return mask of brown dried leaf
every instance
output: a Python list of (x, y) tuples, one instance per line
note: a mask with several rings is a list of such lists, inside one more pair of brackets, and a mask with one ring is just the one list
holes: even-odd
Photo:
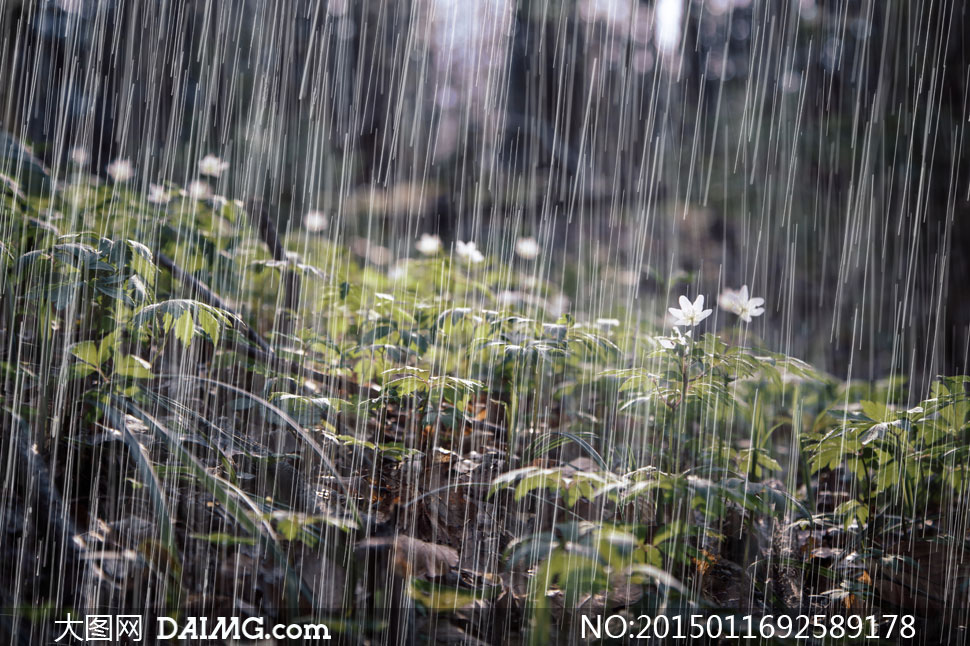
[(373, 550), (390, 549), (392, 553), (392, 560), (395, 573), (401, 577), (440, 577), (458, 565), (459, 557), (455, 550), (447, 546), (431, 543), (403, 535), (390, 537), (378, 537), (366, 539), (358, 543), (358, 550)]

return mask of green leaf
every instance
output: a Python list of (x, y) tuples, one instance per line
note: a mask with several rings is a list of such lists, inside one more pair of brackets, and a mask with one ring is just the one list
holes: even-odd
[(209, 312), (205, 310), (199, 310), (197, 314), (198, 322), (204, 333), (207, 335), (214, 345), (218, 344), (221, 326), (220, 322)]
[[(651, 579), (659, 584), (676, 590), (682, 594), (688, 594), (686, 587), (677, 579), (661, 568), (648, 564), (634, 564), (629, 570), (631, 575), (637, 575)], [(655, 553), (659, 554), (654, 547)]]
[(132, 275), (129, 279), (128, 284), (134, 295), (134, 300), (138, 303), (143, 303), (151, 299), (149, 293), (147, 286), (142, 278), (137, 275)]
[(126, 355), (116, 360), (115, 365), (114, 374), (135, 379), (150, 379), (154, 377), (151, 370), (151, 364), (147, 361), (134, 355)]
[(99, 362), (103, 365), (115, 352), (115, 348), (118, 344), (120, 340), (120, 330), (116, 329), (116, 330), (102, 338), (99, 344), (98, 349)]
[(187, 348), (190, 344), (195, 331), (195, 325), (190, 311), (185, 311), (175, 324), (174, 328), (175, 336)]
[(70, 353), (85, 363), (90, 365), (96, 368), (100, 368), (101, 364), (98, 345), (93, 341), (86, 341), (76, 344), (70, 349)]
[(456, 588), (422, 580), (417, 578), (411, 578), (410, 583), (409, 596), (423, 606), (436, 612), (453, 612), (492, 596), (497, 588), (469, 589)]
[(863, 446), (867, 445), (874, 441), (881, 440), (886, 436), (889, 430), (889, 424), (882, 422), (873, 425), (861, 433), (860, 437), (860, 441)]
[(92, 365), (85, 363), (77, 363), (72, 366), (71, 374), (73, 378), (82, 378), (94, 373), (97, 369)]
[(299, 518), (292, 514), (282, 518), (277, 521), (277, 527), (287, 541), (292, 541), (300, 535), (303, 525)]
[(408, 376), (393, 380), (387, 383), (385, 387), (393, 387), (399, 396), (403, 396), (408, 395), (416, 391), (427, 391), (428, 385), (422, 378), (415, 376)]
[(515, 502), (519, 501), (534, 490), (540, 488), (547, 488), (554, 492), (559, 491), (562, 484), (562, 476), (560, 470), (556, 469), (542, 469), (522, 479), (518, 484), (515, 490), (514, 496)]
[(139, 276), (151, 284), (157, 271), (153, 261), (153, 255), (149, 248), (143, 244), (134, 240), (128, 239), (126, 243), (132, 254), (128, 262), (131, 269)]
[(5, 132), (0, 132), (0, 165), (17, 173), (16, 178), (2, 176), (6, 184), (11, 185), (15, 193), (22, 191), (31, 197), (40, 196), (48, 196), (51, 192), (52, 184), (48, 170), (44, 166), (41, 160), (34, 156), (21, 141)]
[(869, 513), (869, 507), (857, 500), (853, 499), (845, 502), (838, 506), (835, 510), (835, 514), (844, 518), (844, 525), (847, 529), (851, 525), (853, 520), (857, 520), (860, 525), (864, 525), (868, 519)]
[(783, 469), (779, 462), (774, 458), (766, 454), (763, 453), (758, 456), (758, 464), (768, 470), (775, 472), (781, 472)]
[(861, 401), (860, 405), (866, 416), (873, 421), (878, 422), (885, 422), (892, 421), (894, 418), (892, 412), (886, 405), (870, 401)]
[(889, 461), (890, 462), (880, 463), (879, 467), (876, 471), (876, 493), (880, 493), (893, 486), (898, 482), (899, 478), (898, 468), (895, 462)]

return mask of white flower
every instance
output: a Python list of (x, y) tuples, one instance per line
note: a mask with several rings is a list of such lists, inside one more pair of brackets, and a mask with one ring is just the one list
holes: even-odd
[(713, 312), (711, 309), (704, 309), (704, 296), (699, 294), (693, 303), (685, 296), (679, 296), (680, 309), (674, 308), (667, 309), (674, 318), (674, 325), (685, 325), (696, 326)]
[(672, 335), (668, 337), (658, 337), (656, 340), (660, 346), (666, 349), (672, 350), (678, 345), (687, 345), (692, 332), (689, 329), (686, 334), (682, 333), (679, 328), (675, 327), (674, 326)]
[(75, 164), (82, 167), (87, 165), (90, 160), (90, 155), (86, 149), (79, 147), (74, 147), (69, 152), (69, 159)]
[(441, 240), (437, 235), (423, 234), (415, 246), (420, 253), (427, 256), (435, 255), (441, 250)]
[(457, 255), (463, 260), (473, 264), (482, 262), (484, 260), (484, 256), (477, 248), (476, 244), (473, 242), (467, 242), (457, 241), (455, 250)]
[(106, 167), (106, 171), (111, 178), (116, 182), (126, 182), (134, 176), (135, 172), (133, 167), (129, 160), (125, 159), (120, 159), (112, 162)]
[(609, 318), (600, 318), (595, 321), (595, 325), (600, 328), (604, 328), (608, 329), (619, 326), (621, 322), (617, 319)]
[(171, 200), (171, 196), (163, 185), (150, 184), (147, 199), (148, 202), (155, 204), (166, 204)]
[(398, 281), (404, 279), (407, 275), (407, 269), (405, 265), (401, 263), (396, 263), (388, 272), (388, 278), (393, 281)]
[(220, 177), (223, 172), (228, 169), (229, 163), (210, 153), (198, 162), (198, 170), (200, 174), (215, 177)]
[(725, 289), (718, 297), (718, 306), (723, 309), (736, 314), (739, 293), (738, 291), (731, 289)]
[(753, 317), (759, 316), (764, 313), (764, 299), (760, 297), (749, 298), (749, 291), (747, 285), (743, 285), (738, 291), (727, 289), (719, 296), (718, 303), (720, 307), (739, 316), (744, 321), (750, 323)]
[(535, 259), (538, 255), (540, 251), (539, 245), (536, 239), (532, 237), (525, 237), (516, 241), (515, 250), (518, 255), (523, 258), (529, 260)]
[(228, 205), (229, 201), (225, 196), (219, 195), (214, 195), (211, 199), (212, 206), (216, 209), (221, 209)]
[(323, 212), (312, 210), (306, 213), (304, 217), (304, 226), (307, 231), (314, 232), (322, 231), (327, 228), (328, 224), (327, 216)]
[(205, 182), (200, 180), (196, 180), (189, 183), (184, 194), (188, 196), (190, 199), (197, 200), (202, 200), (208, 198), (210, 194), (210, 186)]

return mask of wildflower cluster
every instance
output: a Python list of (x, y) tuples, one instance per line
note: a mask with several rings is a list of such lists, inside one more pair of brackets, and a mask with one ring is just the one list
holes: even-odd
[[(215, 201), (225, 203), (226, 199), (220, 196), (214, 196), (209, 183), (202, 179), (195, 179), (187, 184), (185, 188), (176, 192), (170, 190), (163, 184), (150, 184), (146, 199), (149, 203), (161, 205), (169, 203), (175, 194), (194, 200), (206, 200), (211, 198)], [(126, 158), (119, 158), (109, 163), (105, 168), (105, 172), (115, 183), (120, 184), (128, 182), (136, 176), (136, 169), (130, 160)], [(209, 153), (197, 163), (198, 173), (202, 176), (220, 178), (229, 167), (229, 162)], [(80, 167), (86, 166), (90, 159), (89, 152), (79, 147), (71, 150), (69, 154), (71, 161), (76, 165)]]
[[(743, 285), (739, 290), (727, 289), (718, 296), (718, 305), (723, 309), (738, 316), (743, 322), (750, 323), (753, 317), (757, 317), (764, 313), (764, 299), (760, 297), (750, 297), (748, 285)], [(674, 326), (687, 326), (694, 327), (711, 315), (713, 310), (704, 308), (705, 300), (704, 295), (698, 295), (693, 302), (686, 296), (679, 296), (679, 308), (669, 307), (668, 311), (672, 317)]]

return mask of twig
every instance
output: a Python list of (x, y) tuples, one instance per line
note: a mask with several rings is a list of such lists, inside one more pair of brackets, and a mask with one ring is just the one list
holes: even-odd
[[(288, 263), (288, 259), (285, 248), (280, 240), (277, 228), (269, 216), (268, 211), (260, 200), (253, 200), (247, 210), (257, 229), (261, 238), (269, 249), (275, 261), (283, 263)], [(279, 318), (280, 322), (280, 330), (287, 335), (292, 332), (293, 320), (292, 314), (296, 312), (301, 287), (299, 276), (296, 272), (291, 270), (284, 264), (281, 270), (281, 277), (284, 294), (283, 308)]]

